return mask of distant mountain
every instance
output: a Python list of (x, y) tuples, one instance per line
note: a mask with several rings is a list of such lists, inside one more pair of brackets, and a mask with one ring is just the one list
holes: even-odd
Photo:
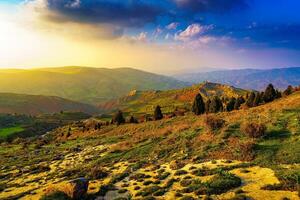
[(300, 67), (298, 68), (290, 68), (272, 69), (264, 70), (252, 69), (230, 70), (217, 71), (201, 73), (183, 74), (174, 76), (179, 80), (184, 81), (192, 83), (196, 83), (204, 81), (216, 82), (224, 84), (227, 84), (246, 89), (263, 90), (269, 83), (273, 83), (277, 88), (281, 89), (285, 89), (289, 85), (293, 85), (295, 86), (300, 85)]
[(244, 95), (249, 91), (230, 86), (216, 83), (204, 82), (204, 83), (193, 85), (193, 86), (180, 89), (176, 89), (163, 91), (132, 91), (127, 95), (121, 98), (107, 102), (103, 104), (99, 105), (99, 108), (105, 112), (111, 112), (117, 109), (121, 109), (123, 112), (133, 114), (148, 114), (153, 112), (155, 106), (160, 105), (165, 113), (172, 112), (174, 111), (176, 107), (181, 108), (190, 108), (195, 96), (200, 92), (204, 99), (216, 95), (220, 97), (236, 97)]
[(182, 87), (186, 85), (186, 84), (173, 78), (168, 77), (151, 73), (129, 68), (108, 69), (104, 68), (69, 67), (64, 67), (60, 68), (46, 68), (26, 70), (0, 70), (0, 92), (13, 93), (18, 93), (36, 95), (56, 96), (86, 103), (95, 104), (123, 96), (132, 90), (162, 90)]
[(0, 93), (0, 113), (4, 113), (13, 114), (15, 113), (22, 114), (36, 115), (41, 114), (56, 113), (61, 111), (76, 112), (81, 112), (91, 114), (98, 113), (99, 109), (93, 106), (81, 103), (76, 102), (58, 97), (51, 96), (31, 95), (20, 94), (6, 93)]

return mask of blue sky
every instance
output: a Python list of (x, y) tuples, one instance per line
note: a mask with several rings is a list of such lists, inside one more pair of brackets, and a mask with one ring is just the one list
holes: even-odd
[[(38, 12), (38, 20), (57, 26), (66, 27), (71, 24), (75, 24), (90, 32), (92, 26), (95, 32), (94, 36), (87, 34), (81, 35), (88, 40), (93, 37), (99, 40), (118, 41), (125, 38), (131, 42), (143, 42), (144, 47), (163, 46), (167, 48), (179, 48), (189, 49), (186, 53), (192, 53), (195, 59), (202, 54), (209, 54), (208, 59), (215, 57), (222, 60), (218, 63), (196, 61), (188, 64), (194, 68), (199, 67), (210, 67), (221, 66), (223, 62), (225, 67), (273, 67), (300, 66), (299, 52), (300, 48), (300, 0), (151, 0), (31, 0), (27, 1), (17, 0), (2, 0), (0, 4), (9, 4), (13, 7), (29, 8), (28, 4), (35, 8), (29, 12)], [(255, 61), (255, 58), (264, 59), (263, 61)]]

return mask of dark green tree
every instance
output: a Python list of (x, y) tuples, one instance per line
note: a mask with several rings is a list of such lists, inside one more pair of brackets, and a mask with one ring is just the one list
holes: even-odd
[(237, 100), (235, 99), (237, 98), (232, 97), (229, 101), (226, 106), (226, 111), (230, 112), (230, 111), (234, 110), (234, 107)]
[(253, 107), (254, 106), (255, 94), (254, 92), (251, 92), (246, 102), (246, 105), (249, 107)]
[(118, 125), (125, 123), (125, 119), (124, 119), (122, 111), (119, 110), (115, 115), (112, 120), (112, 123), (116, 123)]
[(222, 102), (218, 96), (214, 96), (211, 101), (209, 108), (209, 112), (211, 113), (215, 113), (219, 112), (223, 110), (223, 106)]
[(209, 110), (211, 101), (209, 98), (205, 103), (205, 109), (206, 113), (209, 113)]
[(262, 102), (261, 94), (260, 93), (256, 93), (255, 96), (255, 98), (253, 102), (253, 106), (259, 106)]
[(267, 103), (273, 101), (276, 97), (277, 96), (276, 91), (274, 88), (275, 87), (271, 84), (269, 84), (266, 89), (264, 93), (264, 98), (263, 96), (264, 102), (265, 102)]
[(284, 96), (287, 96), (292, 94), (293, 92), (293, 88), (290, 84), (284, 92), (283, 91)]
[(154, 120), (159, 120), (163, 119), (163, 115), (161, 109), (161, 107), (160, 106), (156, 106), (154, 113)]
[(132, 116), (129, 118), (129, 123), (138, 123), (138, 120)]
[(234, 108), (236, 110), (238, 110), (243, 103), (245, 103), (245, 101), (243, 97), (241, 96), (239, 97), (238, 97), (235, 103)]
[(201, 95), (202, 94), (197, 94), (194, 100), (192, 107), (192, 112), (196, 115), (200, 115), (204, 113), (205, 111), (205, 104)]
[(282, 97), (282, 95), (281, 91), (280, 91), (276, 89), (276, 99), (277, 99)]

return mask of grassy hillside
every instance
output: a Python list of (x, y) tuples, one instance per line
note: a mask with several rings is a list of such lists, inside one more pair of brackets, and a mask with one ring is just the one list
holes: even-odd
[[(0, 147), (0, 161), (1, 169), (0, 184), (3, 190), (0, 194), (0, 198), (32, 199), (38, 199), (53, 188), (68, 192), (67, 181), (79, 177), (86, 177), (90, 179), (88, 194), (88, 199), (95, 199), (104, 195), (108, 199), (191, 199), (196, 199), (200, 198), (230, 200), (243, 199), (266, 200), (299, 199), (300, 161), (300, 92), (270, 103), (253, 108), (215, 114), (196, 116), (190, 113), (184, 116), (137, 124), (114, 125), (104, 126), (99, 129), (95, 130), (93, 124), (96, 119), (85, 120), (79, 123), (58, 128), (47, 136), (27, 144), (21, 143), (6, 144)], [(255, 138), (248, 135), (242, 127), (248, 123), (264, 124), (267, 128), (263, 136)], [(206, 121), (208, 117), (214, 120), (224, 120), (224, 124), (217, 128), (211, 128)]]
[(135, 89), (140, 90), (147, 90), (156, 89), (160, 90), (165, 89), (176, 88), (184, 86), (185, 84), (172, 78), (167, 77), (142, 71), (129, 68), (108, 69), (104, 68), (67, 67), (63, 67), (61, 68), (50, 68), (26, 70), (0, 70), (0, 92), (38, 95), (57, 96), (81, 102), (95, 104), (114, 98), (120, 97)]
[(200, 92), (205, 99), (212, 96), (216, 95), (220, 97), (236, 97), (244, 95), (249, 91), (233, 87), (215, 83), (206, 82), (199, 84), (195, 85), (181, 89), (177, 89), (164, 91), (131, 91), (128, 95), (118, 99), (110, 101), (100, 105), (99, 108), (104, 111), (108, 112), (113, 111), (120, 108), (123, 112), (137, 115), (146, 114), (152, 114), (155, 106), (160, 105), (165, 113), (173, 112), (177, 108), (184, 108), (189, 109), (195, 96)]
[(272, 69), (264, 70), (252, 69), (230, 70), (217, 71), (200, 73), (187, 74), (183, 74), (175, 76), (177, 79), (188, 82), (195, 83), (206, 81), (216, 82), (226, 84), (233, 85), (233, 86), (247, 89), (262, 90), (270, 83), (273, 83), (276, 88), (282, 89), (286, 89), (288, 85), (298, 86), (300, 83), (300, 67), (296, 68), (292, 68)]
[(35, 115), (49, 113), (56, 113), (62, 111), (83, 112), (91, 114), (98, 113), (99, 109), (93, 106), (86, 104), (76, 102), (58, 97), (51, 96), (33, 95), (18, 94), (6, 93), (0, 93), (0, 113), (7, 113), (12, 114), (16, 113), (20, 114)]

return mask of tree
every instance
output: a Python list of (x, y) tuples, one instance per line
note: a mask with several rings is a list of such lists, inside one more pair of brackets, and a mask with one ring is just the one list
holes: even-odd
[(281, 91), (277, 90), (276, 91), (276, 99), (283, 97), (282, 96), (282, 95)]
[(254, 92), (251, 92), (246, 102), (246, 105), (249, 107), (253, 107), (254, 106), (255, 94)]
[(205, 111), (205, 105), (202, 97), (201, 94), (197, 94), (194, 100), (192, 107), (192, 112), (196, 115), (200, 115), (204, 113)]
[(226, 106), (226, 110), (229, 112), (235, 109), (234, 108), (236, 102), (236, 98), (232, 97), (229, 101)]
[(212, 100), (208, 99), (205, 104), (205, 109), (206, 113), (209, 113), (210, 103), (211, 105), (211, 101)]
[(163, 119), (163, 115), (161, 109), (161, 107), (160, 106), (156, 106), (154, 113), (154, 120), (159, 120)]
[(137, 119), (132, 116), (131, 116), (129, 120), (129, 123), (138, 123)]
[(293, 92), (293, 88), (290, 84), (284, 92), (283, 91), (284, 96), (287, 96), (292, 94)]
[(209, 108), (209, 112), (212, 113), (216, 113), (223, 110), (223, 105), (221, 101), (218, 96), (214, 96), (212, 100), (211, 101)]
[(243, 97), (241, 96), (239, 97), (238, 97), (235, 103), (234, 108), (236, 110), (238, 110), (243, 103), (245, 103), (245, 101)]
[(119, 110), (115, 115), (112, 120), (112, 123), (116, 123), (118, 125), (125, 123), (125, 119), (124, 119), (122, 111)]
[(260, 93), (256, 93), (255, 98), (253, 102), (253, 106), (259, 106), (262, 101)]
[(276, 92), (272, 84), (269, 84), (266, 89), (264, 93), (264, 97), (263, 98), (266, 103), (273, 101), (276, 97)]

